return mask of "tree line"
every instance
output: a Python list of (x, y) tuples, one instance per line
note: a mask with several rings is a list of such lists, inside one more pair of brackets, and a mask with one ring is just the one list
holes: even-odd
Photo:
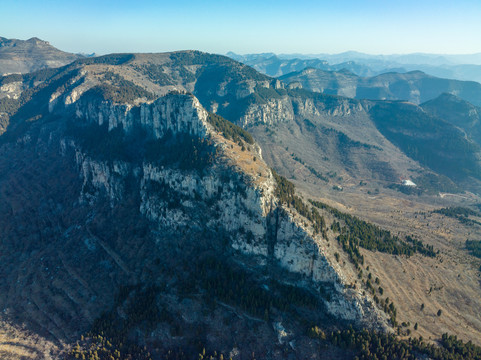
[(281, 203), (293, 208), (302, 216), (309, 220), (312, 224), (315, 234), (322, 234), (324, 238), (327, 238), (327, 227), (325, 219), (315, 208), (305, 204), (301, 198), (295, 194), (295, 187), (293, 183), (289, 181), (284, 177), (278, 174), (272, 169), (271, 170), (276, 182), (276, 187), (275, 194)]
[(335, 346), (345, 349), (349, 349), (355, 352), (355, 359), (362, 360), (414, 360), (420, 358), (428, 358), (438, 360), (477, 360), (481, 359), (481, 347), (474, 345), (470, 341), (466, 343), (458, 339), (454, 335), (443, 334), (438, 346), (424, 342), (422, 337), (405, 340), (400, 340), (395, 335), (371, 331), (365, 329), (357, 330), (351, 327), (326, 334), (319, 327), (312, 327), (308, 333), (312, 337), (330, 343)]

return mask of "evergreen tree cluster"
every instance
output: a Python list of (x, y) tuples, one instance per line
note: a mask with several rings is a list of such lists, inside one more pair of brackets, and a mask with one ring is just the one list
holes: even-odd
[(137, 85), (127, 80), (123, 80), (119, 85), (113, 85), (105, 83), (96, 86), (90, 89), (83, 94), (83, 96), (90, 96), (112, 101), (115, 103), (132, 103), (136, 100), (140, 98), (144, 98), (148, 100), (152, 100), (156, 97), (151, 93)]
[(449, 335), (446, 333), (442, 335), (440, 343), (442, 347), (441, 349), (432, 348), (432, 353), (446, 353), (442, 350), (446, 350), (447, 354), (442, 354), (443, 358), (452, 359), (481, 359), (481, 347), (475, 345), (469, 340), (466, 344), (461, 340), (457, 339), (457, 335)]
[(132, 65), (135, 70), (143, 74), (149, 78), (152, 82), (157, 84), (161, 86), (175, 85), (170, 76), (164, 71), (164, 67), (158, 64), (146, 63), (148, 64)]
[(295, 188), (294, 184), (287, 180), (285, 177), (281, 176), (271, 169), (273, 175), (276, 182), (276, 189), (275, 193), (282, 204), (286, 204), (288, 207), (292, 207), (301, 215), (310, 221), (311, 221), (315, 234), (321, 233), (325, 239), (327, 237), (327, 226), (324, 217), (320, 215), (316, 209), (305, 204), (301, 198), (295, 194)]
[(213, 126), (216, 131), (222, 133), (226, 139), (230, 139), (237, 143), (244, 141), (249, 144), (254, 144), (254, 140), (252, 136), (245, 130), (229, 121), (218, 115), (213, 113), (209, 113), (208, 118), (208, 122)]
[[(317, 309), (321, 304), (317, 296), (305, 289), (290, 285), (281, 283), (275, 280), (270, 280), (265, 284), (259, 284), (257, 280), (248, 272), (243, 268), (215, 257), (208, 257), (199, 263), (195, 273), (195, 277), (192, 281), (206, 291), (205, 295), (207, 302), (211, 302), (216, 299), (229, 304), (237, 306), (243, 310), (266, 321), (270, 319), (270, 313), (274, 308), (283, 312), (290, 311), (295, 311), (295, 307), (303, 307), (313, 309)], [(328, 296), (326, 291), (323, 289), (320, 294), (322, 296)], [(192, 287), (196, 286), (192, 283)]]
[(306, 168), (315, 176), (319, 179), (325, 182), (329, 182), (329, 179), (321, 173), (319, 172), (313, 167), (307, 164), (306, 163)]
[[(158, 322), (162, 320), (162, 314), (159, 310), (156, 303), (157, 294), (160, 290), (158, 287), (152, 286), (144, 288), (140, 285), (121, 287), (115, 299), (115, 303), (111, 311), (103, 313), (100, 317), (95, 320), (91, 330), (85, 337), (82, 337), (83, 342), (82, 346), (77, 345), (70, 352), (66, 359), (103, 360), (152, 360), (151, 354), (144, 348), (137, 345), (128, 339), (128, 333), (134, 326), (139, 326), (148, 330), (153, 329)], [(125, 317), (119, 317), (116, 310), (120, 307), (124, 308), (125, 312)]]
[(474, 345), (470, 342), (465, 343), (453, 335), (443, 334), (438, 346), (425, 343), (422, 338), (410, 338), (407, 340), (401, 340), (392, 334), (387, 334), (366, 330), (356, 330), (351, 327), (341, 331), (334, 331), (327, 335), (317, 327), (312, 327), (308, 334), (313, 338), (328, 342), (337, 347), (345, 349), (349, 349), (355, 352), (355, 359), (362, 360), (389, 360), (393, 359), (402, 360), (413, 360), (421, 358), (429, 358), (435, 360), (477, 360), (481, 359), (481, 347)]
[(103, 74), (103, 79), (101, 84), (94, 87), (85, 92), (81, 97), (88, 97), (99, 98), (112, 101), (116, 103), (131, 103), (140, 98), (151, 100), (157, 98), (154, 94), (135, 84), (131, 81), (126, 79), (118, 74), (113, 72), (108, 71)]
[(472, 255), (476, 257), (481, 258), (481, 240), (466, 240), (465, 246)]
[(358, 249), (360, 247), (373, 251), (378, 251), (395, 255), (401, 255), (410, 256), (417, 252), (425, 256), (431, 257), (435, 257), (436, 254), (432, 246), (426, 246), (420, 241), (408, 236), (404, 242), (396, 236), (391, 234), (390, 231), (382, 229), (375, 225), (362, 220), (354, 216), (344, 213), (325, 204), (320, 202), (310, 200), (311, 204), (320, 209), (326, 209), (338, 219), (344, 223), (344, 227), (337, 221), (332, 224), (331, 229), (339, 233), (338, 240), (341, 244), (344, 250), (348, 253), (351, 260), (354, 264), (363, 264), (364, 260)]
[(78, 60), (73, 64), (78, 63), (88, 65), (98, 64), (119, 65), (125, 64), (127, 63), (135, 58), (135, 54), (124, 54), (118, 53), (120, 54), (110, 54), (102, 56), (90, 57), (83, 59)]
[(145, 159), (158, 166), (164, 165), (185, 170), (194, 170), (201, 171), (213, 164), (218, 156), (218, 149), (212, 141), (187, 134), (174, 134), (169, 130), (161, 139), (151, 139), (142, 128), (136, 128), (127, 134), (121, 126), (110, 130), (107, 124), (100, 125), (94, 124), (78, 124), (71, 121), (67, 123), (66, 134), (74, 139), (92, 158), (110, 161), (119, 160), (137, 162)]
[(432, 211), (434, 213), (442, 214), (442, 215), (456, 219), (462, 223), (468, 225), (472, 225), (476, 224), (481, 225), (481, 223), (475, 220), (469, 218), (469, 216), (481, 216), (478, 212), (468, 208), (462, 207), (450, 207), (446, 208), (443, 208)]
[(81, 345), (78, 343), (70, 350), (66, 357), (67, 360), (72, 360), (76, 359), (85, 360), (152, 360), (151, 354), (148, 351), (141, 347), (131, 345), (129, 348), (124, 347), (123, 344), (115, 344), (105, 336), (101, 334), (89, 334), (85, 337), (82, 337)]
[(304, 160), (294, 153), (291, 153), (291, 157), (296, 161), (305, 166), (311, 173), (312, 174), (319, 179), (325, 182), (329, 182), (329, 179), (321, 173), (316, 170), (315, 168), (308, 164), (306, 164)]
[(434, 251), (434, 247), (431, 245), (426, 245), (420, 240), (414, 238), (413, 236), (408, 235), (405, 237), (405, 241), (411, 245), (416, 253), (418, 253), (427, 257), (435, 257), (437, 253)]

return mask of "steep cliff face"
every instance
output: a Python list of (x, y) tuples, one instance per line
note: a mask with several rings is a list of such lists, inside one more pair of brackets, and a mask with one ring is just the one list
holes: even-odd
[[(316, 119), (321, 121), (326, 124), (342, 121), (344, 131), (350, 131), (349, 126), (346, 122), (349, 118), (367, 117), (366, 110), (361, 102), (352, 99), (335, 97), (309, 93), (302, 90), (289, 89), (285, 95), (281, 96), (274, 96), (264, 101), (258, 101), (250, 104), (240, 118), (240, 124), (245, 127), (260, 124), (273, 125), (279, 123), (285, 123), (292, 122), (299, 118), (302, 119)], [(375, 127), (371, 125), (371, 132), (376, 132)], [(369, 121), (364, 121), (363, 126), (369, 125)]]
[(76, 104), (54, 107), (52, 111), (72, 113), (71, 106), (75, 109), (76, 122), (86, 122), (108, 127), (109, 131), (120, 128), (127, 134), (138, 126), (142, 127), (150, 139), (161, 139), (169, 133), (175, 136), (183, 135), (213, 140), (219, 150), (217, 159), (213, 163), (201, 170), (180, 169), (145, 159), (137, 159), (129, 161), (100, 159), (91, 153), (87, 153), (74, 140), (64, 141), (64, 147), (71, 147), (75, 150), (77, 163), (83, 183), (80, 200), (92, 204), (103, 194), (107, 195), (111, 204), (122, 202), (128, 191), (139, 193), (140, 200), (139, 212), (147, 218), (157, 233), (183, 234), (207, 228), (226, 237), (232, 249), (246, 255), (253, 256), (260, 265), (266, 266), (272, 263), (298, 276), (300, 283), (319, 291), (320, 287), (328, 286), (329, 301), (325, 300), (328, 310), (336, 317), (357, 322), (375, 319), (375, 326), (386, 326), (386, 320), (361, 293), (346, 288), (347, 280), (340, 269), (333, 262), (331, 252), (326, 251), (328, 240), (319, 235), (314, 235), (304, 219), (293, 210), (283, 207), (275, 196), (275, 181), (270, 171), (261, 159), (252, 162), (262, 168), (264, 175), (257, 171), (246, 172), (239, 164), (239, 157), (246, 155), (260, 157), (260, 151), (255, 145), (245, 154), (227, 152), (236, 144), (220, 136), (207, 120), (208, 114), (194, 96), (181, 94), (169, 94), (154, 101), (137, 106), (117, 105), (103, 101), (94, 102), (81, 99)]
[(268, 125), (272, 125), (281, 122), (286, 122), (293, 121), (295, 116), (293, 104), (287, 96), (280, 99), (270, 99), (263, 103), (259, 104), (253, 104), (249, 106), (240, 120), (240, 124), (245, 127), (258, 123), (262, 123)]
[(181, 133), (202, 138), (206, 137), (209, 126), (207, 122), (207, 113), (201, 106), (199, 102), (195, 97), (187, 95), (174, 95), (170, 94), (162, 97), (151, 103), (144, 103), (139, 106), (113, 104), (108, 101), (98, 101), (81, 100), (75, 104), (75, 115), (77, 118), (96, 123), (100, 126), (106, 124), (109, 131), (116, 128), (121, 127), (127, 132), (131, 131), (135, 125), (139, 125), (146, 130), (149, 135), (157, 139), (163, 137), (166, 133), (170, 131), (174, 134)]

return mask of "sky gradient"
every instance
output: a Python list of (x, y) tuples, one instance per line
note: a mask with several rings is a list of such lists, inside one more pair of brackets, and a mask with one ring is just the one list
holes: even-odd
[(184, 0), (158, 1), (144, 0), (132, 1), (118, 0), (114, 1), (96, 0), (63, 1), (53, 0), (0, 0), (0, 10), (2, 17), (0, 24), (0, 37), (26, 39), (36, 36), (65, 51), (103, 54), (114, 52), (159, 52), (188, 49), (193, 49), (222, 54), (231, 51), (242, 54), (263, 52), (312, 54), (321, 53), (336, 53), (352, 50), (374, 54), (394, 54), (419, 52), (451, 54), (481, 53), (481, 0), (436, 1), (430, 0), (348, 0), (314, 1), (306, 0), (292, 1), (282, 0), (252, 1), (208, 0), (200, 1)]

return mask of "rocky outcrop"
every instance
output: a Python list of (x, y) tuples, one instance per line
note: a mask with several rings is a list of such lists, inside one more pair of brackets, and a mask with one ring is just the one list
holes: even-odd
[(294, 95), (290, 96), (284, 96), (280, 98), (272, 98), (264, 102), (251, 104), (240, 119), (240, 123), (244, 128), (254, 124), (263, 123), (268, 125), (272, 125), (281, 122), (287, 122), (292, 121), (297, 117), (311, 118), (312, 117), (335, 117), (355, 115), (359, 113), (366, 113), (360, 102), (350, 99), (327, 99), (332, 101), (319, 100), (310, 97), (298, 96)]
[(25, 86), (24, 85), (21, 81), (15, 81), (0, 86), (0, 98), (5, 98), (3, 97), (14, 99), (18, 99)]
[(107, 124), (109, 131), (120, 126), (128, 133), (137, 125), (141, 126), (152, 137), (157, 139), (163, 137), (167, 132), (188, 134), (194, 136), (205, 138), (211, 127), (207, 122), (207, 112), (194, 96), (185, 94), (167, 94), (150, 103), (143, 103), (138, 106), (126, 104), (114, 104), (109, 101), (93, 100), (76, 96), (78, 101), (74, 101), (71, 93), (51, 99), (50, 111), (62, 114), (74, 112), (76, 118), (91, 123), (96, 123), (100, 126)]
[(316, 101), (315, 99), (299, 97), (295, 97), (293, 103), (297, 114), (303, 116), (318, 116), (322, 115), (335, 117), (336, 116), (342, 116), (353, 115), (364, 110), (360, 102), (354, 100), (341, 98), (331, 99), (333, 101)]
[(240, 120), (240, 124), (244, 127), (261, 122), (270, 125), (280, 122), (292, 121), (294, 118), (294, 111), (292, 103), (287, 96), (280, 99), (270, 99), (262, 104), (256, 104), (249, 106), (245, 113)]

